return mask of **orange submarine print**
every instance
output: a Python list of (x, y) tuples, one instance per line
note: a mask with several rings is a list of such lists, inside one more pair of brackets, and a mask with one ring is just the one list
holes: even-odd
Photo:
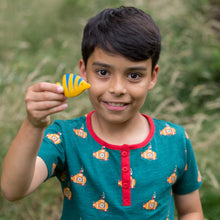
[(156, 196), (154, 195), (151, 200), (150, 200), (146, 203), (143, 204), (143, 209), (150, 210), (155, 210), (157, 208), (158, 202), (155, 200)]
[(171, 177), (170, 175), (167, 179), (167, 183), (174, 184), (176, 181), (177, 177), (176, 172), (176, 167), (174, 171), (171, 175)]
[(72, 195), (71, 191), (69, 187), (65, 187), (67, 188), (64, 188), (64, 194), (67, 198), (69, 201), (71, 199)]
[(50, 176), (52, 176), (53, 175), (57, 165), (56, 165), (55, 161), (52, 165), (52, 168)]
[(87, 132), (84, 132), (82, 128), (78, 129), (76, 129), (74, 128), (73, 130), (76, 135), (82, 138), (86, 138), (87, 136)]
[(200, 171), (198, 171), (198, 175), (197, 180), (199, 183), (202, 181), (202, 177)]
[(105, 148), (103, 145), (102, 149), (97, 151), (98, 152), (93, 152), (93, 157), (98, 158), (96, 159), (107, 161), (109, 157), (109, 153), (103, 148)]
[(79, 171), (81, 172), (77, 174), (73, 176), (74, 175), (71, 175), (71, 179), (74, 183), (84, 186), (86, 182), (86, 180), (87, 180), (85, 176), (83, 175), (82, 170)]
[(160, 132), (161, 135), (168, 136), (175, 135), (176, 134), (176, 130), (168, 125), (166, 125), (166, 127), (161, 131)]
[(60, 137), (61, 133), (59, 131), (58, 134), (51, 134), (49, 133), (45, 136), (52, 141), (53, 141), (54, 144), (59, 144), (61, 141)]
[[(64, 91), (64, 95), (67, 97), (72, 97), (80, 95), (83, 91), (91, 87), (92, 86), (85, 81), (78, 75), (71, 73), (66, 73), (68, 74), (64, 74), (62, 80), (62, 84)], [(57, 83), (58, 85), (62, 85), (58, 82)]]
[(104, 211), (104, 212), (108, 211), (108, 203), (104, 200), (104, 196), (102, 196), (101, 199), (95, 202), (93, 202), (93, 208), (96, 208), (97, 210)]
[(152, 147), (151, 146), (149, 147), (148, 148), (145, 152), (141, 153), (141, 158), (147, 159), (148, 160), (156, 160), (157, 159), (157, 155), (156, 152), (152, 151), (151, 149)]
[[(133, 176), (130, 176), (130, 186), (131, 188), (135, 188), (136, 180), (131, 177)], [(122, 181), (119, 180), (118, 182), (118, 186), (121, 186), (122, 188)]]
[(186, 164), (184, 170), (185, 171), (189, 170), (188, 169), (188, 164)]

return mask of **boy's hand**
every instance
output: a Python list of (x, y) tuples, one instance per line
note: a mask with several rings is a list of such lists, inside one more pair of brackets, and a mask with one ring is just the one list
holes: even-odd
[(39, 128), (43, 128), (49, 125), (50, 121), (50, 115), (58, 112), (62, 111), (67, 108), (67, 104), (66, 103), (67, 99), (64, 95), (63, 93), (63, 89), (64, 88), (59, 85), (54, 84), (45, 82), (41, 82), (34, 85), (28, 88), (25, 98), (27, 113), (27, 117), (30, 123), (34, 126)]

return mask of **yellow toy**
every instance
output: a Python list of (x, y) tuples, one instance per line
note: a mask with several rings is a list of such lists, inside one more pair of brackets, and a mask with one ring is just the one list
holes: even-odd
[[(71, 73), (68, 73), (64, 75), (63, 74), (62, 85), (64, 89), (64, 95), (67, 97), (72, 97), (77, 96), (83, 92), (86, 89), (90, 88), (90, 84), (89, 84), (85, 81), (79, 76), (75, 74)], [(61, 85), (59, 82), (56, 84)]]

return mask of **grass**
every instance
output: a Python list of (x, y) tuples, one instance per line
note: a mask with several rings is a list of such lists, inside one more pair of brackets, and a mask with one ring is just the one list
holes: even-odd
[[(53, 82), (60, 81), (63, 73), (68, 72), (77, 72), (80, 55), (80, 43), (83, 27), (88, 19), (104, 8), (125, 5), (134, 5), (150, 13), (160, 27), (163, 39), (163, 47), (160, 62), (160, 70), (159, 81), (155, 89), (150, 93), (146, 103), (141, 111), (158, 118), (181, 124), (185, 127), (190, 135), (204, 182), (200, 192), (206, 219), (215, 220), (220, 218), (219, 206), (220, 202), (220, 169), (218, 140), (220, 131), (220, 101), (219, 97), (220, 91), (219, 36), (216, 28), (218, 23), (212, 17), (212, 12), (219, 13), (216, 6), (218, 1), (212, 1), (213, 7), (208, 0), (183, 1), (169, 0), (165, 1), (159, 0), (151, 0), (147, 1), (139, 0), (114, 0), (109, 3), (99, 0), (90, 1), (62, 0), (34, 1), (22, 0), (18, 1), (2, 0), (0, 4), (0, 100), (1, 104), (0, 113), (0, 140), (1, 144), (0, 157), (0, 170), (2, 165), (3, 159), (25, 116), (24, 96), (28, 86), (40, 81), (48, 81)], [(37, 192), (22, 200), (14, 203), (6, 201), (0, 191), (0, 220), (16, 219), (59, 219), (62, 208), (62, 196), (58, 181), (54, 179), (42, 185)], [(63, 113), (54, 115), (52, 119), (58, 118), (67, 119), (86, 113), (92, 109), (85, 92), (79, 97), (69, 101), (70, 107)]]

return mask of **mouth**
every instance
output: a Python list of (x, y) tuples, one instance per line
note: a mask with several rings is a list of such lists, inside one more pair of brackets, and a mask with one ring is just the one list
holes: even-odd
[(117, 111), (121, 111), (125, 109), (128, 105), (130, 103), (120, 102), (103, 102), (107, 109)]
[(121, 107), (127, 105), (126, 103), (117, 103), (111, 102), (107, 102), (105, 103), (112, 106)]

